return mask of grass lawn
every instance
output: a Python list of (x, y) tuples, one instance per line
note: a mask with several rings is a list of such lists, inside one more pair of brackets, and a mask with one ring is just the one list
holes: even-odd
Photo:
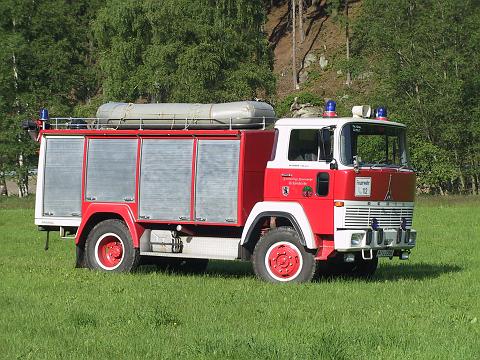
[(480, 198), (420, 198), (415, 213), (414, 226), (418, 231), (418, 244), (408, 262), (381, 260), (379, 270), (372, 281), (339, 278), (301, 285), (270, 285), (256, 279), (248, 263), (211, 262), (206, 275), (184, 275), (155, 272), (153, 267), (143, 267), (134, 274), (107, 274), (74, 268), (74, 245), (72, 240), (60, 240), (57, 235), (51, 236), (50, 251), (43, 251), (45, 234), (38, 232), (33, 224), (33, 199), (0, 199), (0, 359), (7, 359), (98, 359), (161, 359), (225, 359), (230, 358), (253, 359), (480, 359)]

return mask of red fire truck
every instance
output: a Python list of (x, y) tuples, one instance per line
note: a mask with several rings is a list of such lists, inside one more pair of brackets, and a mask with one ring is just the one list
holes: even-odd
[(385, 108), (378, 108), (372, 118), (370, 106), (353, 107), (352, 117), (336, 117), (334, 101), (328, 101), (322, 118), (288, 118), (277, 120), (272, 130), (267, 127), (276, 120), (271, 106), (257, 101), (209, 105), (189, 104), (134, 104), (108, 103), (100, 108), (95, 119), (49, 119), (47, 110), (43, 109), (39, 121), (28, 126), (40, 143), (35, 215), (35, 224), (42, 230), (59, 230), (62, 236), (75, 235), (77, 265), (104, 271), (126, 272), (134, 270), (141, 260), (155, 261), (163, 266), (205, 269), (209, 259), (252, 261), (256, 276), (270, 282), (309, 282), (320, 269), (369, 277), (376, 270), (379, 257), (407, 259), (416, 242), (416, 231), (412, 229), (416, 173), (409, 167), (405, 125), (387, 120)]

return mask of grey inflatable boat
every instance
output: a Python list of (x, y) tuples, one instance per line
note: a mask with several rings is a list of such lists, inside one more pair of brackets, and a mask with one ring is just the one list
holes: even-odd
[(254, 101), (235, 102), (214, 104), (164, 103), (138, 104), (109, 102), (100, 106), (96, 113), (98, 124), (115, 127), (121, 129), (170, 129), (193, 128), (197, 129), (246, 128), (260, 128), (270, 125), (277, 120), (273, 107), (267, 103)]

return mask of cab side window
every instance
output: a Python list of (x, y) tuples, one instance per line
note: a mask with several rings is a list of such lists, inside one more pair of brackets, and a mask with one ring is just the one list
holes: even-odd
[(288, 155), (288, 160), (293, 161), (331, 161), (333, 157), (333, 131), (329, 131), (324, 134), (322, 130), (314, 129), (293, 129), (290, 134), (289, 148)]
[(318, 131), (314, 129), (295, 129), (291, 131), (289, 145), (288, 160), (293, 161), (318, 161)]

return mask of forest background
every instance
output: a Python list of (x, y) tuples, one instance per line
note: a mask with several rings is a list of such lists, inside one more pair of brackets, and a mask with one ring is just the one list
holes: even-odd
[(260, 98), (273, 104), (279, 116), (288, 116), (292, 102), (322, 106), (326, 99), (337, 99), (341, 116), (348, 116), (352, 104), (387, 105), (390, 118), (408, 125), (412, 166), (418, 171), (418, 192), (437, 194), (479, 194), (480, 172), (480, 3), (472, 0), (194, 0), (0, 0), (0, 192), (6, 192), (5, 182), (10, 177), (17, 181), (20, 197), (28, 194), (28, 174), (37, 164), (37, 145), (21, 129), (21, 120), (37, 118), (39, 109), (46, 106), (52, 116), (94, 116), (97, 106), (108, 101), (153, 102), (223, 102)]

